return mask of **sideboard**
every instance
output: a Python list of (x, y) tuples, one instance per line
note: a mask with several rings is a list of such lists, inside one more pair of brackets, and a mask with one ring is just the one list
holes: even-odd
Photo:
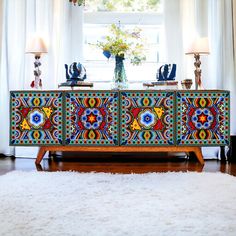
[(116, 152), (163, 152), (167, 151), (174, 152), (195, 152), (200, 163), (204, 164), (201, 147), (206, 146), (225, 146), (229, 144), (230, 132), (230, 91), (214, 90), (178, 90), (174, 91), (166, 90), (123, 90), (119, 91), (107, 90), (81, 90), (61, 91), (11, 91), (10, 96), (10, 146), (41, 146), (36, 160), (36, 164), (40, 163), (47, 151)]

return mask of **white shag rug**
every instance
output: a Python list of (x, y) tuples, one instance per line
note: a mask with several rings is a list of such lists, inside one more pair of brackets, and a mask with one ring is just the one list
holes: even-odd
[(0, 177), (0, 236), (45, 236), (49, 235), (108, 236), (169, 236), (174, 235), (180, 236), (184, 235), (189, 236), (203, 235), (236, 236), (236, 178), (227, 174), (215, 173), (196, 173), (192, 172), (137, 174), (126, 175), (116, 174), (61, 172), (26, 172), (14, 171)]

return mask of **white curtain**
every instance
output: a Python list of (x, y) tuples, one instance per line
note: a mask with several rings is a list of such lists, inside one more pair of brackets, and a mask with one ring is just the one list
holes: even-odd
[[(203, 37), (208, 35), (208, 2), (205, 0), (164, 0), (165, 35), (166, 45), (166, 53), (167, 57), (166, 59), (168, 63), (177, 63), (177, 79), (180, 84), (180, 81), (189, 78), (194, 79), (194, 69), (193, 62), (194, 64), (193, 56), (185, 55), (185, 51), (192, 40), (198, 35)], [(205, 57), (201, 58), (202, 62), (202, 73), (203, 79), (207, 73), (207, 61)]]
[(83, 16), (81, 7), (75, 7), (67, 1), (63, 0), (1, 0), (2, 8), (2, 14), (0, 15), (1, 33), (1, 40), (0, 87), (0, 153), (8, 155), (13, 155), (15, 149), (9, 146), (9, 91), (13, 90), (30, 89), (30, 84), (33, 79), (33, 66), (34, 56), (30, 54), (25, 54), (25, 48), (27, 40), (33, 33), (38, 33), (44, 37), (48, 44), (48, 53), (43, 55), (41, 59), (42, 65), (42, 73), (43, 89), (56, 89), (58, 84), (65, 80), (65, 75), (64, 64), (76, 61), (82, 61), (83, 57), (82, 46), (82, 34)]
[[(236, 107), (236, 84), (235, 67), (236, 63), (234, 54), (236, 46), (234, 34), (236, 35), (236, 7), (234, 0), (165, 0), (165, 24), (166, 36), (167, 62), (177, 63), (177, 79), (180, 81), (187, 78), (194, 79), (194, 74), (193, 57), (185, 55), (185, 51), (188, 45), (191, 41), (197, 35), (204, 37), (208, 36), (210, 43), (210, 55), (201, 57), (202, 65), (201, 64), (203, 84), (206, 89), (223, 89), (230, 90), (231, 94), (231, 135), (236, 135)], [(204, 157), (216, 157), (219, 149), (217, 148), (203, 148)], [(233, 19), (234, 21), (234, 28), (233, 25)]]
[(181, 81), (183, 77), (183, 59), (184, 61), (183, 54), (183, 35), (182, 18), (181, 1), (179, 0), (165, 0), (164, 3), (164, 17), (165, 39), (166, 57), (166, 61), (168, 64), (171, 63), (176, 63), (177, 65), (176, 76), (178, 81)]
[(211, 43), (211, 51), (209, 65), (209, 83), (214, 83), (218, 89), (225, 89), (230, 90), (231, 94), (231, 134), (234, 135), (236, 134), (236, 89), (235, 62), (234, 39), (234, 33), (236, 29), (233, 28), (233, 0), (209, 0), (209, 36)]

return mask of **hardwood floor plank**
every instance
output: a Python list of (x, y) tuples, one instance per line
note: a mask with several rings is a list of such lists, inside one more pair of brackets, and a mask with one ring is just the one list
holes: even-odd
[(190, 161), (184, 158), (174, 157), (155, 157), (137, 156), (129, 155), (131, 156), (121, 156), (123, 155), (111, 156), (97, 157), (93, 155), (92, 156), (68, 157), (56, 157), (53, 159), (44, 159), (41, 163), (41, 165), (35, 165), (35, 159), (4, 157), (0, 158), (0, 176), (8, 172), (15, 170), (30, 171), (34, 170), (43, 171), (67, 171), (90, 172), (122, 173), (124, 174), (135, 173), (163, 172), (174, 171), (186, 172), (186, 171), (209, 172), (221, 172), (236, 176), (236, 163), (221, 162), (216, 160), (205, 160), (205, 165), (203, 166), (197, 161)]

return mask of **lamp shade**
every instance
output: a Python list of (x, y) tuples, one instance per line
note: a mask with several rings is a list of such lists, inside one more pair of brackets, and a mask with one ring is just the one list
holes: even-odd
[(32, 53), (36, 55), (41, 55), (43, 53), (47, 53), (47, 49), (46, 45), (44, 41), (41, 37), (37, 36), (34, 36), (27, 44), (26, 49), (26, 53)]
[(204, 37), (200, 38), (196, 38), (191, 44), (186, 53), (187, 54), (208, 54), (210, 53), (209, 48), (209, 42), (207, 37)]

